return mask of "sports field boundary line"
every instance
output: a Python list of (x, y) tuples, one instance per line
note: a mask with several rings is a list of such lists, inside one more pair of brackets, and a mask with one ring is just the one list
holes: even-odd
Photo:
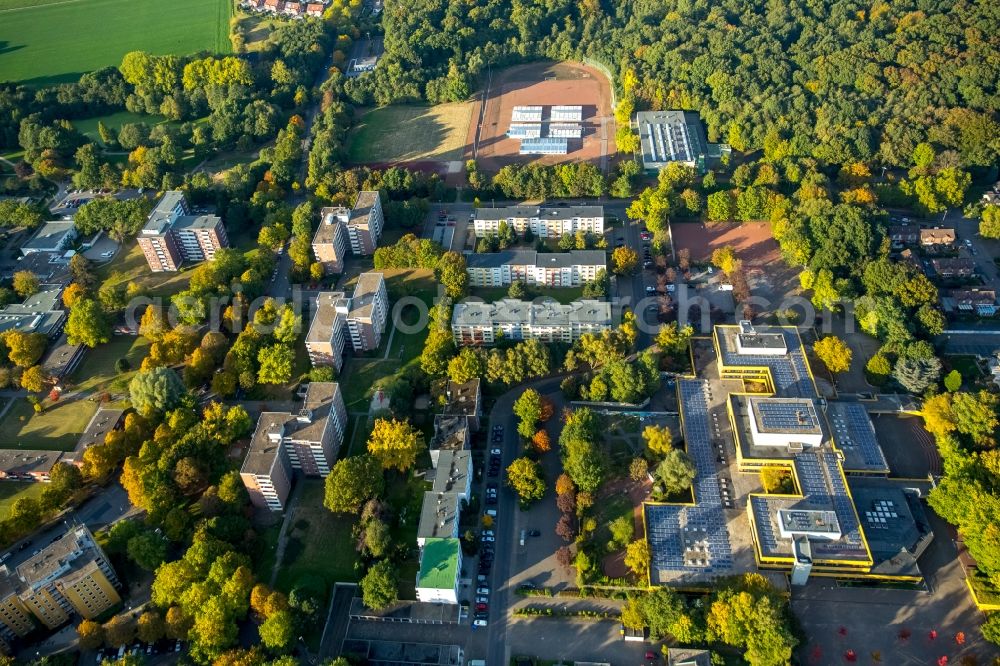
[(72, 4), (85, 1), (83, 0), (61, 0), (56, 2), (32, 5), (23, 7), (19, 7), (4, 9), (0, 9), (0, 13), (5, 13), (44, 8), (68, 4)]

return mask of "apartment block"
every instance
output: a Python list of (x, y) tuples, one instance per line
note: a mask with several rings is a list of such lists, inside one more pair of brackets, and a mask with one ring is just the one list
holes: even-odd
[(327, 207), (320, 210), (320, 224), (313, 237), (312, 248), (316, 260), (323, 265), (326, 275), (343, 273), (344, 261), (348, 250), (346, 226), (350, 218), (350, 209), (343, 207)]
[(157, 272), (177, 271), (184, 261), (193, 262), (213, 259), (217, 250), (228, 247), (229, 243), (225, 227), (218, 216), (206, 214), (192, 214), (183, 193), (179, 191), (167, 191), (150, 214), (146, 224), (138, 235), (137, 240), (152, 271)]
[(118, 591), (119, 581), (105, 554), (86, 526), (73, 526), (63, 535), (16, 566), (0, 565), (0, 635), (7, 641), (30, 632), (34, 628), (33, 618), (49, 629), (54, 629), (71, 620), (74, 613), (91, 620), (122, 601)]
[(332, 382), (311, 382), (306, 388), (302, 407), (294, 417), (294, 424), (290, 426), (287, 421), (283, 441), (287, 449), (292, 467), (310, 476), (327, 476), (341, 446), (347, 422), (347, 412), (339, 384)]
[(576, 287), (595, 279), (599, 271), (606, 269), (606, 253), (601, 250), (575, 250), (563, 253), (541, 253), (529, 250), (515, 250), (492, 253), (474, 253), (467, 256), (467, 269), (470, 287), (490, 287), (509, 286), (512, 282), (519, 281), (531, 285), (551, 287)]
[(343, 292), (320, 292), (314, 302), (314, 310), (305, 341), (306, 349), (313, 367), (332, 366), (338, 372), (342, 369), (347, 317), (350, 311), (350, 301)]
[(479, 378), (474, 378), (466, 382), (460, 383), (449, 380), (446, 389), (446, 404), (442, 412), (442, 416), (465, 416), (468, 420), (469, 428), (473, 431), (478, 431), (482, 414), (481, 401), (481, 382)]
[(359, 276), (346, 318), (348, 336), (354, 351), (360, 353), (378, 348), (385, 328), (388, 312), (388, 298), (383, 273), (367, 272)]
[(254, 506), (272, 511), (283, 511), (291, 489), (292, 469), (288, 454), (282, 443), (285, 422), (290, 415), (286, 413), (263, 412), (260, 416), (246, 457), (240, 469), (240, 476)]
[(358, 195), (346, 225), (350, 246), (353, 253), (359, 255), (370, 255), (374, 253), (381, 235), (384, 224), (383, 212), (378, 191), (362, 191)]
[(372, 255), (377, 247), (384, 224), (384, 216), (378, 191), (362, 191), (358, 195), (352, 208), (341, 206), (323, 208), (320, 213), (320, 224), (313, 238), (312, 247), (317, 261), (323, 264), (326, 274), (334, 274), (343, 272), (344, 262), (348, 251), (356, 255)]
[(565, 305), (551, 300), (537, 303), (513, 299), (503, 299), (494, 303), (470, 302), (459, 303), (454, 306), (452, 318), (452, 332), (457, 345), (493, 345), (498, 338), (513, 340), (537, 339), (546, 342), (574, 342), (586, 333), (597, 333), (611, 327), (611, 303), (588, 299), (581, 299)]
[(604, 232), (604, 210), (602, 206), (537, 207), (531, 206), (512, 206), (500, 208), (480, 208), (475, 210), (474, 225), (475, 236), (480, 237), (498, 233), (500, 223), (504, 222), (521, 234), (528, 229), (536, 236), (542, 238), (558, 238), (565, 234), (575, 234), (578, 230), (601, 236)]
[(302, 406), (296, 413), (284, 412), (265, 412), (260, 415), (247, 456), (241, 468), (241, 477), (254, 505), (274, 511), (283, 510), (290, 490), (293, 473), (297, 471), (309, 476), (327, 476), (341, 446), (347, 420), (347, 414), (339, 384), (332, 382), (312, 382), (306, 386)]

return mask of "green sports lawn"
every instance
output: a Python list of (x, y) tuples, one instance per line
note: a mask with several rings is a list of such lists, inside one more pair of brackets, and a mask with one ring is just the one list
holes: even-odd
[(0, 81), (9, 80), (40, 86), (76, 80), (83, 73), (106, 66), (118, 65), (126, 52), (142, 50), (155, 54), (188, 54), (203, 50), (222, 53), (231, 51), (228, 34), (232, 5), (231, 0), (99, 0), (0, 0)]

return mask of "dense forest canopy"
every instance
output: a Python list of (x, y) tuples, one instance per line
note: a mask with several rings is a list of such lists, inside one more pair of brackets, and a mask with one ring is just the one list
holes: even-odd
[(810, 156), (835, 165), (858, 160), (906, 166), (916, 144), (926, 140), (956, 151), (963, 166), (990, 165), (1000, 152), (1000, 128), (993, 118), (1000, 107), (997, 73), (1000, 69), (1000, 3), (990, 1), (906, 0), (863, 2), (852, 0), (632, 0), (628, 2), (547, 0), (387, 0), (383, 19), (386, 53), (374, 77), (362, 77), (346, 86), (352, 101), (383, 104), (436, 96), (442, 82), (462, 75), (473, 79), (484, 73), (486, 66), (544, 57), (558, 59), (590, 57), (606, 63), (622, 83), (634, 90), (637, 107), (696, 109), (702, 114), (712, 141), (728, 141), (738, 150), (767, 148), (784, 156)]

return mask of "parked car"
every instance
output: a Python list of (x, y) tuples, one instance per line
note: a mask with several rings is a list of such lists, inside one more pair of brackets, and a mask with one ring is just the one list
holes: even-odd
[(496, 456), (498, 457), (502, 455), (502, 451), (501, 448), (497, 447), (493, 447), (490, 452), (492, 456)]
[(528, 535), (532, 537), (540, 537), (541, 533), (538, 529), (533, 529), (528, 531)]
[(485, 603), (478, 603), (475, 608), (476, 608), (476, 611), (488, 611), (488, 605)]
[(479, 595), (487, 596), (491, 593), (489, 587), (485, 586), (481, 586), (476, 589), (476, 594)]
[(488, 597), (484, 596), (475, 596), (475, 601), (477, 604), (482, 603), (488, 603)]
[(488, 622), (486, 619), (482, 618), (478, 618), (473, 621), (473, 626), (478, 627), (484, 627), (488, 626)]
[(481, 541), (484, 543), (490, 543), (495, 542), (495, 537), (485, 535), (481, 537)]

